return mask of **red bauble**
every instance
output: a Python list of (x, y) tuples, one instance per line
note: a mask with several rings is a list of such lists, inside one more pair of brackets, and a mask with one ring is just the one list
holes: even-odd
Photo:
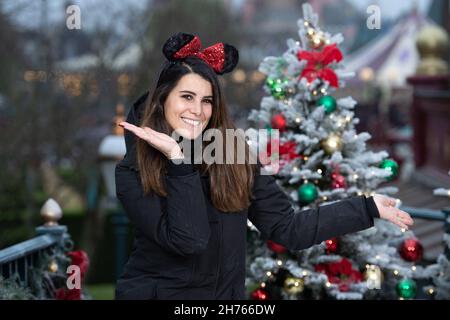
[(340, 175), (336, 175), (336, 176), (333, 180), (331, 184), (332, 188), (334, 189), (343, 188), (347, 188), (346, 180), (345, 180), (344, 176)]
[(287, 251), (287, 249), (285, 247), (270, 240), (267, 240), (267, 245), (269, 248), (271, 250), (276, 253), (281, 254)]
[(251, 295), (251, 298), (254, 300), (269, 300), (269, 296), (267, 292), (265, 290), (261, 289), (256, 289), (258, 290), (253, 291)]
[(332, 189), (344, 188), (348, 188), (347, 187), (346, 181), (344, 176), (340, 174), (338, 170), (335, 170), (331, 175), (332, 180), (331, 185)]
[(286, 121), (285, 117), (281, 114), (277, 114), (273, 116), (271, 121), (271, 125), (273, 129), (277, 129), (281, 131), (282, 131), (286, 130)]
[(423, 248), (420, 242), (416, 239), (407, 239), (400, 245), (399, 250), (399, 252), (402, 258), (406, 260), (407, 261), (415, 262), (419, 261), (422, 257), (423, 253)]
[(332, 238), (325, 241), (326, 246), (326, 250), (327, 254), (334, 253), (335, 253), (338, 251), (339, 243), (337, 238)]

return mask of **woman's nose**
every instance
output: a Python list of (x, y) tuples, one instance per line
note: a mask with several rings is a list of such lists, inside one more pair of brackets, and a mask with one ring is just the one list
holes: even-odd
[(200, 116), (202, 112), (202, 103), (200, 102), (196, 102), (192, 104), (190, 109), (191, 113), (195, 114), (196, 116)]

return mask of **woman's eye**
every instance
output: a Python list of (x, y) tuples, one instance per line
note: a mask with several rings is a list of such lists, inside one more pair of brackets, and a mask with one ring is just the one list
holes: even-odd
[(182, 97), (186, 99), (187, 100), (192, 100), (193, 97), (190, 95), (183, 95)]
[(209, 104), (212, 104), (213, 103), (212, 100), (208, 99), (207, 99), (203, 101), (207, 103)]

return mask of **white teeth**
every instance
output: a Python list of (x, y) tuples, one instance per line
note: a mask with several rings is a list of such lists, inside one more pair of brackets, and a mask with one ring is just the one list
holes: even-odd
[(181, 119), (186, 123), (193, 126), (197, 126), (200, 125), (201, 122), (197, 120), (193, 120), (185, 118), (182, 117)]

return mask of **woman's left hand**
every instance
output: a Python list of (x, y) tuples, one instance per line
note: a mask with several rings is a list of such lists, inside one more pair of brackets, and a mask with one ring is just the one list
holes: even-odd
[(374, 194), (373, 198), (378, 210), (381, 218), (392, 222), (402, 228), (408, 231), (408, 226), (413, 225), (413, 220), (408, 213), (399, 209), (395, 207), (396, 203), (396, 200), (392, 198), (378, 194)]

